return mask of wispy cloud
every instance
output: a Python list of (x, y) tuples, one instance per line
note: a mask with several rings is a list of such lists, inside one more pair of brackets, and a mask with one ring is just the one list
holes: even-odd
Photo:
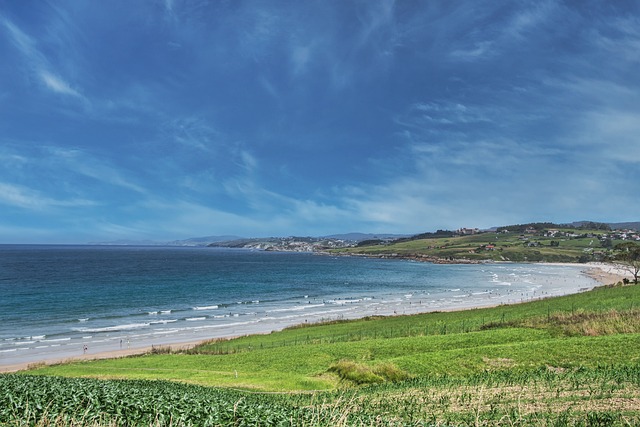
[(24, 54), (29, 57), (37, 56), (37, 52), (35, 48), (35, 43), (32, 39), (9, 20), (1, 15), (0, 17), (0, 22), (4, 26), (10, 37), (15, 46)]
[(186, 117), (174, 119), (164, 125), (162, 131), (166, 138), (181, 145), (206, 152), (211, 152), (216, 139), (219, 139), (220, 135), (206, 120), (198, 117)]
[(53, 207), (80, 207), (93, 206), (96, 204), (90, 200), (80, 199), (72, 199), (66, 198), (62, 200), (55, 199), (44, 195), (39, 191), (27, 187), (0, 182), (0, 203), (15, 207), (31, 210), (42, 210)]
[(582, 78), (571, 75), (563, 79), (557, 78), (550, 79), (545, 82), (554, 92), (552, 96), (559, 103), (568, 103), (566, 125), (571, 136), (559, 138), (559, 143), (576, 150), (577, 157), (586, 154), (593, 156), (592, 160), (600, 163), (613, 161), (628, 163), (640, 163), (640, 145), (637, 140), (640, 133), (640, 104), (637, 100), (638, 85), (622, 85), (613, 79), (595, 77), (591, 78)]
[[(491, 120), (482, 109), (476, 107), (448, 101), (437, 101), (439, 102), (417, 103), (410, 107), (410, 111), (406, 118), (400, 119), (399, 123), (411, 126), (420, 126), (426, 123), (430, 123), (446, 125), (459, 124), (468, 124), (484, 122), (491, 122)], [(485, 112), (488, 107), (484, 107)]]
[(14, 45), (21, 53), (30, 67), (35, 76), (42, 82), (44, 87), (57, 94), (74, 97), (80, 99), (85, 100), (85, 98), (79, 91), (75, 89), (56, 72), (44, 53), (38, 47), (36, 41), (5, 17), (0, 16), (0, 22), (7, 32)]
[[(158, 236), (157, 230), (162, 229), (163, 235), (175, 238), (185, 238), (185, 236), (198, 236), (193, 234), (196, 230), (203, 235), (209, 234), (214, 230), (221, 230), (218, 232), (237, 233), (247, 233), (256, 232), (264, 228), (257, 219), (253, 219), (245, 215), (241, 215), (201, 204), (179, 199), (175, 200), (158, 199), (148, 199), (140, 203), (139, 208), (151, 213), (140, 217), (132, 217), (127, 221), (121, 221), (129, 230), (121, 230), (121, 236), (144, 235), (153, 238)], [(115, 232), (111, 224), (110, 229)]]
[[(531, 40), (526, 39), (530, 34), (535, 33), (540, 34), (541, 29), (557, 30), (557, 23), (562, 21), (563, 17), (568, 14), (556, 0), (547, 0), (528, 4), (523, 7), (506, 7), (495, 4), (488, 8), (486, 3), (477, 3), (465, 5), (469, 10), (465, 13), (460, 13), (455, 16), (460, 21), (455, 23), (469, 28), (461, 37), (451, 36), (454, 48), (449, 54), (452, 59), (466, 61), (489, 60), (506, 53), (515, 48), (522, 48), (522, 44), (530, 44)], [(538, 42), (538, 37), (533, 41)]]
[(119, 187), (142, 194), (146, 193), (145, 189), (126, 177), (122, 170), (111, 165), (109, 161), (97, 157), (89, 153), (76, 149), (63, 148), (54, 146), (50, 146), (45, 149), (50, 155), (48, 162), (56, 167), (61, 167), (70, 172), (92, 178), (102, 183)]
[(492, 49), (495, 43), (491, 41), (480, 41), (478, 42), (474, 42), (473, 46), (464, 48), (458, 49), (453, 50), (450, 55), (456, 59), (470, 61), (476, 60), (482, 58), (486, 58), (494, 53), (495, 53)]
[(43, 81), (48, 88), (57, 93), (77, 97), (81, 97), (80, 93), (74, 89), (70, 87), (70, 85), (59, 77), (52, 74), (49, 71), (43, 70), (40, 71), (40, 76)]
[(537, 29), (538, 27), (546, 25), (550, 19), (556, 20), (561, 14), (561, 3), (555, 0), (545, 0), (532, 3), (523, 9), (516, 11), (507, 22), (502, 32), (502, 37), (506, 39), (511, 39), (515, 38), (520, 39), (525, 38), (527, 34)]

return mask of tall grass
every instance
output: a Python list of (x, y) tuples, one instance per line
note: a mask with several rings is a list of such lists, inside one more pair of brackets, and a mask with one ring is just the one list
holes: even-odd
[(260, 394), (158, 381), (123, 381), (35, 377), (14, 375), (0, 375), (0, 425), (75, 426), (121, 426), (126, 425), (149, 426), (229, 425), (238, 426), (451, 426), (558, 426), (619, 426), (640, 424), (640, 364), (622, 364), (589, 368), (563, 369), (544, 367), (534, 369), (483, 372), (468, 376), (436, 375), (329, 392), (308, 394)]

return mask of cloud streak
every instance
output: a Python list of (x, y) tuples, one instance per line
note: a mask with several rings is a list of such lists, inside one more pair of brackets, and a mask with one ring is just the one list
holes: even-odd
[(36, 41), (8, 19), (5, 17), (0, 16), (0, 22), (5, 29), (14, 45), (23, 56), (29, 65), (34, 75), (42, 82), (44, 87), (57, 94), (71, 96), (80, 99), (84, 99), (84, 97), (66, 81), (55, 72), (46, 56), (39, 49)]
[(21, 186), (0, 182), (0, 202), (6, 205), (30, 210), (41, 211), (51, 208), (59, 208), (95, 206), (95, 203), (89, 200), (77, 199), (71, 199), (67, 198), (60, 200), (54, 199), (44, 195), (39, 191)]
[(80, 93), (70, 87), (70, 85), (59, 77), (54, 75), (49, 72), (45, 70), (40, 70), (40, 76), (42, 80), (49, 89), (57, 93), (65, 95), (69, 95), (75, 97), (81, 97)]

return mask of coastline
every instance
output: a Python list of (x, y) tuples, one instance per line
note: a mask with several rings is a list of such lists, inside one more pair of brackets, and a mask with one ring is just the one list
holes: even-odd
[[(212, 333), (209, 337), (190, 340), (184, 337), (179, 341), (158, 345), (140, 343), (139, 345), (131, 348), (111, 350), (88, 351), (83, 354), (62, 356), (53, 354), (49, 357), (44, 357), (36, 361), (27, 361), (4, 365), (0, 365), (0, 373), (13, 372), (27, 370), (32, 367), (88, 360), (119, 358), (150, 353), (154, 348), (170, 348), (174, 350), (182, 350), (191, 348), (212, 339), (230, 339), (234, 337), (250, 334), (268, 333), (306, 322), (296, 318), (288, 321), (265, 323), (260, 328), (257, 323), (250, 327), (242, 328), (234, 327), (219, 334)], [(624, 277), (630, 277), (630, 273), (619, 266), (611, 264), (599, 263), (576, 264), (570, 263), (540, 263), (540, 265), (580, 267), (581, 274), (594, 280), (593, 286), (586, 288), (567, 285), (563, 293), (547, 294), (543, 293), (528, 295), (524, 298), (512, 299), (505, 303), (511, 304), (531, 301), (537, 299), (579, 292), (591, 289), (599, 284), (606, 285), (620, 282)], [(452, 311), (465, 310), (475, 308), (484, 308), (504, 304), (504, 301), (496, 302), (488, 299), (484, 301), (476, 301), (472, 304), (461, 301), (446, 308), (431, 307), (422, 303), (400, 300), (378, 312), (378, 307), (374, 312), (355, 306), (345, 309), (341, 317), (347, 319), (357, 319), (372, 315), (409, 315), (441, 310)], [(312, 319), (312, 323), (324, 319)]]

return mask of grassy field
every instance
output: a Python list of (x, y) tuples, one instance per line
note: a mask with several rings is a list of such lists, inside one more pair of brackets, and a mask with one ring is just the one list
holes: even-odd
[[(581, 294), (484, 309), (366, 319), (292, 328), (276, 333), (208, 343), (189, 352), (154, 354), (127, 358), (80, 362), (40, 367), (20, 374), (0, 376), (2, 394), (0, 422), (10, 423), (27, 416), (34, 420), (91, 419), (99, 425), (295, 425), (638, 425), (640, 415), (640, 286), (601, 287)], [(179, 401), (164, 408), (151, 404), (159, 389), (170, 388)], [(134, 408), (138, 418), (128, 421), (112, 400)], [(41, 395), (48, 389), (55, 383), (61, 397), (70, 388), (75, 399)], [(81, 410), (68, 405), (79, 400), (85, 403)], [(39, 407), (23, 402), (43, 400)], [(100, 389), (112, 390), (103, 395)]]
[[(346, 254), (364, 254), (378, 256), (386, 255), (407, 256), (423, 255), (440, 259), (509, 261), (520, 262), (524, 261), (565, 262), (589, 261), (597, 259), (597, 252), (605, 253), (607, 249), (602, 247), (601, 241), (597, 238), (605, 232), (598, 230), (586, 230), (562, 229), (558, 231), (562, 231), (575, 237), (548, 237), (541, 234), (525, 234), (518, 232), (499, 233), (495, 232), (488, 232), (470, 235), (440, 238), (419, 239), (351, 248), (337, 249), (331, 252)], [(610, 245), (614, 246), (623, 241), (613, 240)]]

